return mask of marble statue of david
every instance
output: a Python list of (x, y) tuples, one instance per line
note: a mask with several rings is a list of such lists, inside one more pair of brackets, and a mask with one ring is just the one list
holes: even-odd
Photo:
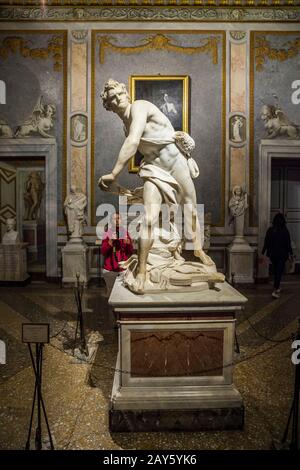
[(153, 243), (153, 229), (159, 218), (162, 202), (171, 205), (184, 205), (186, 230), (194, 245), (194, 252), (202, 264), (210, 266), (215, 264), (204, 252), (202, 248), (200, 227), (196, 207), (196, 193), (192, 178), (197, 177), (199, 173), (197, 165), (190, 156), (190, 152), (194, 146), (194, 141), (189, 135), (182, 132), (175, 132), (170, 120), (153, 104), (144, 100), (137, 100), (131, 104), (129, 95), (124, 84), (111, 79), (105, 85), (101, 96), (104, 108), (117, 114), (123, 122), (126, 137), (111, 173), (101, 177), (98, 183), (101, 189), (106, 190), (113, 184), (130, 159), (138, 150), (143, 155), (144, 159), (140, 167), (139, 176), (144, 180), (143, 193), (143, 200), (145, 211), (145, 215), (140, 234), (138, 264), (135, 291), (142, 292), (146, 278), (146, 268), (149, 251)]

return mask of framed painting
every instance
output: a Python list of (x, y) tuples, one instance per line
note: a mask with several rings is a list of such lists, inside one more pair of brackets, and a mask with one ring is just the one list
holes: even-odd
[[(164, 76), (160, 75), (148, 76), (137, 76), (135, 75), (130, 77), (130, 94), (132, 102), (141, 99), (149, 101), (157, 106), (169, 119), (175, 130), (188, 132), (189, 128), (189, 76)], [(138, 151), (130, 160), (128, 169), (130, 173), (137, 173), (143, 156)]]

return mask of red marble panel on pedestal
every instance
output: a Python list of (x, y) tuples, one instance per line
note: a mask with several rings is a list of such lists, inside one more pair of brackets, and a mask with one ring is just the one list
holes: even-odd
[(200, 330), (196, 331), (184, 330), (180, 331), (168, 330), (136, 331), (131, 331), (131, 377), (138, 377), (206, 376), (215, 376), (222, 375), (224, 330)]
[(27, 243), (29, 243), (29, 245), (35, 245), (35, 233), (33, 229), (23, 229), (23, 241)]

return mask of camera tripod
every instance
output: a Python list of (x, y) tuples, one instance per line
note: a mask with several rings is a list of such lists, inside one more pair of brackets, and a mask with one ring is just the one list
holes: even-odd
[(34, 361), (33, 353), (29, 342), (28, 345), (33, 369), (35, 376), (35, 386), (32, 407), (29, 427), (27, 440), (25, 450), (30, 450), (30, 444), (32, 428), (35, 405), (37, 402), (37, 425), (35, 435), (35, 450), (42, 450), (42, 433), (41, 418), (43, 413), (45, 421), (47, 428), (49, 438), (51, 450), (54, 450), (54, 447), (52, 437), (50, 430), (45, 407), (42, 395), (42, 373), (43, 351), (44, 343), (36, 343), (36, 349), (35, 347), (36, 356)]

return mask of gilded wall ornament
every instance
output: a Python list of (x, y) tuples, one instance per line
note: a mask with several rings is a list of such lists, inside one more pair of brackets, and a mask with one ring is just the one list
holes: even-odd
[(40, 59), (46, 60), (46, 59), (52, 58), (54, 62), (53, 67), (54, 71), (60, 72), (62, 70), (63, 58), (63, 38), (60, 36), (52, 36), (48, 41), (47, 47), (33, 48), (28, 41), (21, 37), (15, 36), (10, 36), (3, 39), (0, 43), (0, 58), (5, 59), (11, 54), (20, 54), (23, 58)]
[(285, 48), (283, 46), (279, 49), (272, 47), (270, 41), (267, 40), (265, 36), (256, 36), (255, 53), (255, 62), (257, 71), (261, 71), (264, 69), (264, 65), (267, 59), (274, 61), (278, 61), (282, 62), (295, 57), (299, 54), (300, 50), (300, 36), (294, 40), (288, 41)]
[(133, 54), (151, 50), (164, 50), (191, 55), (201, 53), (211, 54), (213, 64), (218, 64), (218, 50), (219, 38), (211, 37), (205, 41), (203, 45), (196, 47), (188, 47), (180, 46), (174, 43), (172, 43), (170, 38), (161, 34), (157, 34), (148, 37), (143, 43), (137, 46), (120, 46), (112, 42), (108, 36), (102, 36), (98, 38), (99, 46), (99, 60), (101, 64), (105, 62), (105, 51), (110, 49), (110, 50), (124, 54)]

